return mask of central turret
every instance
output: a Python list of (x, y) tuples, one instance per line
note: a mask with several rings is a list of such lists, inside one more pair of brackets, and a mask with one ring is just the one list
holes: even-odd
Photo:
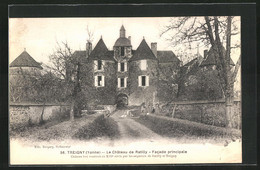
[(125, 37), (125, 29), (123, 25), (122, 24), (120, 31), (120, 37)]
[(130, 39), (130, 37), (128, 38), (126, 38), (126, 31), (123, 25), (122, 25), (120, 29), (120, 32), (119, 37), (116, 41), (114, 45), (114, 55), (116, 60), (120, 62), (121, 61), (127, 61), (130, 57), (131, 59), (132, 51), (132, 47)]

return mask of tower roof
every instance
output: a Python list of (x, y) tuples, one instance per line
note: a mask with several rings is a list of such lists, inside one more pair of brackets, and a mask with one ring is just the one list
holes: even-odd
[(106, 46), (102, 38), (98, 41), (98, 43), (97, 44), (91, 53), (89, 57), (89, 59), (96, 60), (114, 60), (113, 55), (111, 57), (111, 53)]
[(37, 62), (25, 51), (23, 51), (10, 65), (10, 67), (35, 67), (40, 69), (44, 69), (41, 66), (41, 64)]
[(115, 47), (122, 46), (126, 46), (131, 47), (132, 46), (130, 40), (127, 38), (125, 37), (121, 37), (117, 39), (114, 45)]
[[(208, 56), (203, 56), (206, 58), (201, 62), (200, 66), (212, 65), (216, 65), (216, 61), (214, 53), (213, 48), (211, 47), (207, 55)], [(232, 59), (230, 57), (230, 65), (234, 66), (235, 65)], [(224, 54), (226, 50), (225, 49), (223, 46), (221, 46), (223, 51)]]
[(146, 42), (144, 38), (142, 41), (135, 52), (133, 56), (130, 60), (130, 61), (134, 61), (139, 60), (148, 59), (157, 60), (156, 56), (154, 54)]
[(123, 25), (122, 25), (120, 29), (120, 31), (125, 31), (125, 29)]

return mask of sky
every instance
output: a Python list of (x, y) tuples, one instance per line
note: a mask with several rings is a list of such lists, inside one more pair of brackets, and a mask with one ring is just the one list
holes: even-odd
[[(126, 37), (131, 36), (131, 41), (133, 49), (136, 49), (144, 37), (149, 46), (153, 42), (157, 42), (157, 46), (158, 50), (171, 50), (178, 56), (178, 49), (170, 45), (164, 38), (159, 36), (165, 25), (169, 22), (170, 18), (168, 17), (153, 17), (139, 18), (133, 17), (135, 18), (9, 18), (9, 64), (24, 51), (24, 48), (36, 61), (48, 64), (50, 55), (52, 54), (58, 42), (67, 41), (73, 50), (85, 50), (87, 35), (87, 26), (94, 32), (93, 49), (101, 36), (109, 49), (112, 50), (115, 42), (119, 36), (119, 31), (123, 23), (126, 30)], [(236, 62), (237, 58), (240, 54), (240, 50), (236, 50), (231, 52), (232, 59)], [(195, 54), (197, 53), (197, 49), (189, 51), (189, 49), (183, 49), (188, 53)], [(202, 56), (204, 48), (199, 48), (199, 52)], [(240, 39), (240, 35), (236, 39)]]

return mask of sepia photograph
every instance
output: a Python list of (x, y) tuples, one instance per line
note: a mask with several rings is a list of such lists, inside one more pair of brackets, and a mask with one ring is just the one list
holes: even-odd
[(97, 164), (160, 164), (223, 163), (242, 163), (241, 56), (241, 16), (188, 16), (178, 17), (89, 17), (9, 18), (9, 127), (10, 165)]

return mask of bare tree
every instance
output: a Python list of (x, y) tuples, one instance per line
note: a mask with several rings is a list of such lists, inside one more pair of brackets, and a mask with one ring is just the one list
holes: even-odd
[(94, 38), (94, 31), (89, 28), (89, 26), (88, 24), (86, 29), (87, 31), (87, 42), (92, 43)]
[[(212, 17), (206, 16), (204, 17), (181, 17), (177, 19), (171, 19), (170, 24), (166, 25), (164, 30), (162, 31), (161, 36), (166, 34), (171, 33), (167, 40), (171, 42), (173, 45), (182, 44), (187, 44), (191, 47), (193, 42), (200, 42), (202, 46), (211, 46), (215, 55), (216, 62), (218, 73), (218, 75), (222, 85), (221, 88), (223, 89), (226, 106), (226, 121), (227, 119), (226, 127), (232, 127), (232, 113), (231, 109), (233, 104), (234, 88), (234, 84), (237, 73), (241, 64), (241, 57), (240, 55), (233, 72), (232, 67), (230, 64), (231, 59), (230, 58), (231, 49), (234, 48), (239, 47), (239, 44), (231, 45), (231, 36), (235, 35), (239, 33), (239, 31), (235, 23), (237, 22), (235, 18), (231, 16), (223, 17), (218, 17), (216, 16)], [(225, 45), (225, 51), (223, 46), (223, 45)]]
[(50, 55), (50, 61), (52, 65), (50, 68), (56, 76), (62, 79), (63, 81), (63, 93), (60, 97), (65, 99), (67, 101), (66, 102), (70, 103), (70, 119), (74, 121), (74, 110), (76, 97), (78, 92), (80, 91), (79, 81), (79, 63), (78, 58), (74, 57), (72, 49), (70, 47), (67, 42), (62, 42), (61, 44), (57, 42), (57, 46), (52, 55)]

